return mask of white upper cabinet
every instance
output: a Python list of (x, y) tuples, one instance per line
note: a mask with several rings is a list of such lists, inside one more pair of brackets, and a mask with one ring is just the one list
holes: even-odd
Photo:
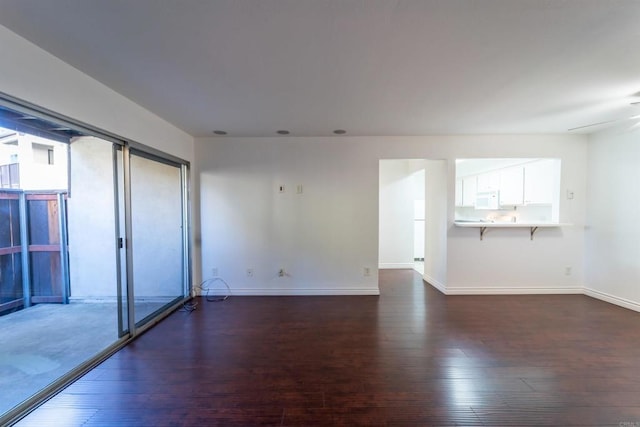
[(477, 197), (478, 188), (477, 190), (477, 176), (470, 176), (472, 177), (467, 177), (462, 180), (462, 206), (471, 207), (475, 206), (475, 202)]
[(500, 190), (500, 175), (497, 171), (495, 172), (490, 172), (481, 174), (477, 176), (477, 192), (479, 193), (496, 191)]
[(522, 205), (524, 202), (524, 166), (517, 166), (504, 169), (499, 172), (500, 184), (499, 202), (501, 206), (513, 206)]
[(554, 182), (555, 176), (554, 159), (546, 159), (537, 161), (524, 165), (524, 205), (539, 204), (553, 204)]

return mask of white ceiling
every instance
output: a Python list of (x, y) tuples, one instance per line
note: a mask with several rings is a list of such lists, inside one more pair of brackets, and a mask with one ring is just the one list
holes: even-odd
[[(230, 136), (274, 136), (278, 129), (288, 129), (294, 137), (332, 135), (333, 129), (346, 129), (348, 135), (410, 135), (492, 133), (564, 133), (570, 128), (640, 114), (640, 107), (629, 106), (640, 89), (640, 0), (145, 0), (0, 0), (0, 23), (194, 136), (211, 136), (214, 129), (226, 130)], [(599, 127), (589, 127), (576, 132), (593, 131)]]

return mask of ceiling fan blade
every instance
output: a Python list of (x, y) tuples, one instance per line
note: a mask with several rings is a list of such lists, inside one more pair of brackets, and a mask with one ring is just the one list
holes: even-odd
[(572, 131), (580, 129), (602, 125), (607, 124), (614, 123), (619, 121), (626, 120), (627, 119), (614, 119), (616, 120), (611, 120), (599, 122), (581, 126), (576, 127), (568, 129), (568, 131)]
[(605, 121), (594, 123), (587, 125), (576, 127), (567, 130), (570, 131), (577, 130), (595, 126), (608, 124), (625, 121), (640, 118), (640, 113), (639, 115), (635, 115), (628, 117), (620, 119), (617, 119)]

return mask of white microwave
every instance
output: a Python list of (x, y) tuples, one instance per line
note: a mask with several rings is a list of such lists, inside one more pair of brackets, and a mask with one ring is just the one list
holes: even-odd
[(477, 209), (494, 210), (499, 208), (499, 191), (488, 191), (484, 192), (478, 192), (476, 196), (475, 207)]

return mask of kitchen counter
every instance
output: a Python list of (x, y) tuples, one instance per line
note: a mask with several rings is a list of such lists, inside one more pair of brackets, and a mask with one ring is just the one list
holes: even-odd
[(488, 228), (530, 228), (530, 238), (532, 241), (536, 231), (540, 228), (555, 228), (573, 225), (569, 223), (555, 223), (541, 222), (537, 223), (531, 222), (501, 222), (469, 221), (462, 220), (464, 221), (454, 221), (455, 226), (466, 228), (480, 228), (480, 240), (483, 240), (484, 234)]

